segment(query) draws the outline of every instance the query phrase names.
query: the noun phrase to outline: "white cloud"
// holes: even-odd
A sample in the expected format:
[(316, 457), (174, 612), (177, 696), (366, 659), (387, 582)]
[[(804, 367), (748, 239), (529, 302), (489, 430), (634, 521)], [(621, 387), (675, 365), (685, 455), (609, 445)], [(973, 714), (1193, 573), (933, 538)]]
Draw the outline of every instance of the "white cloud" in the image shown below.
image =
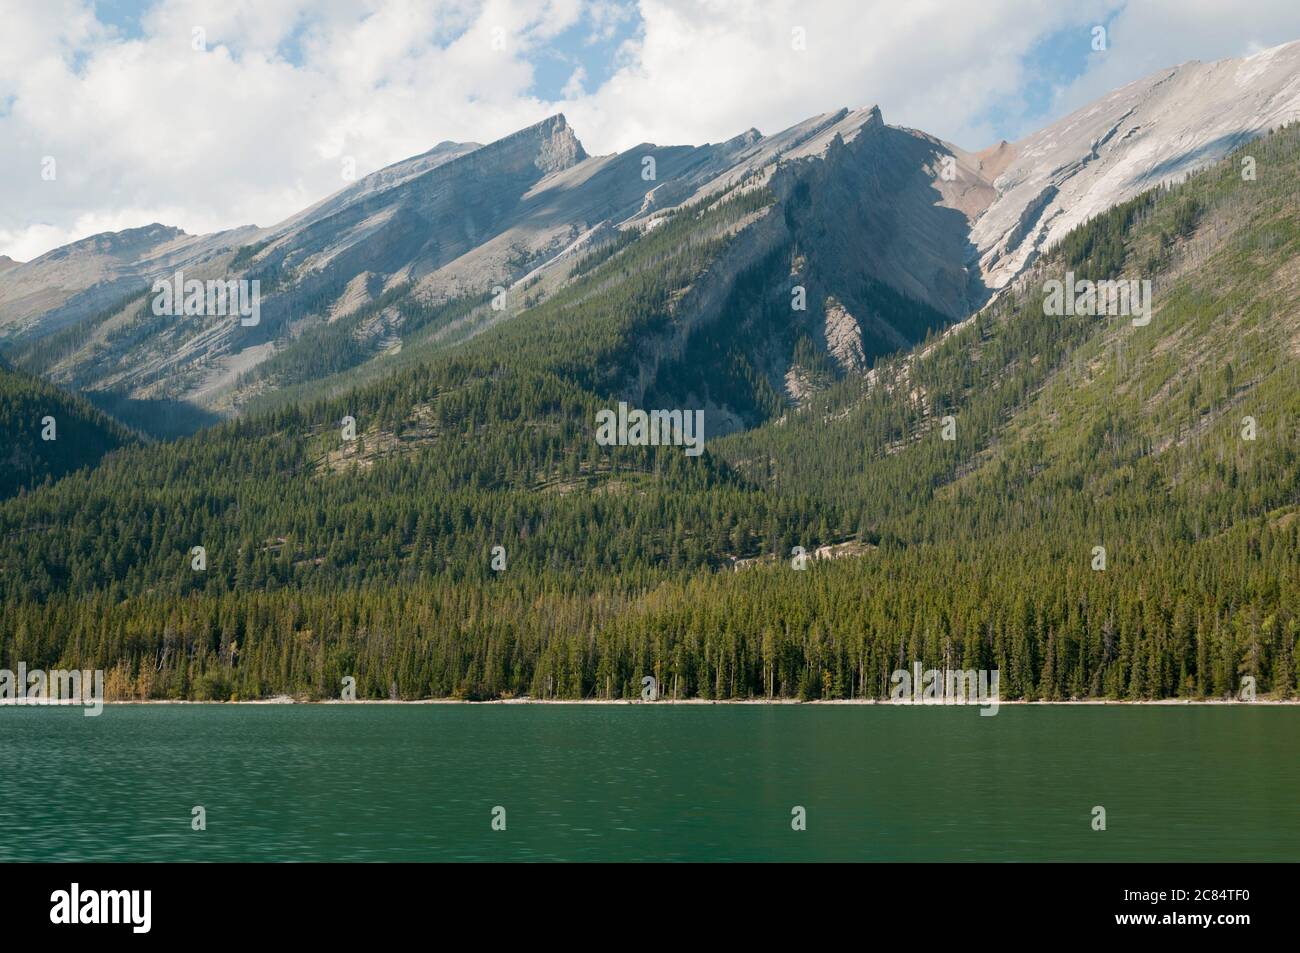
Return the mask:
[[(342, 159), (353, 157), (359, 175), (427, 149), (443, 139), (487, 141), (539, 120), (554, 108), (527, 93), (534, 79), (529, 53), (580, 19), (577, 0), (490, 0), (484, 3), (415, 0), (309, 3), (305, 0), (161, 0), (142, 18), (142, 37), (124, 38), (95, 20), (88, 2), (59, 0), (49, 5), (30, 4), (6, 15), (11, 28), (0, 34), (0, 252), (22, 260), (98, 230), (139, 226), (157, 220), (197, 233), (251, 223), (270, 225), (343, 186)], [(42, 159), (50, 155), (57, 162), (54, 181), (42, 179)], [(300, 51), (300, 62), (292, 62), (280, 52), (290, 42)], [(192, 46), (195, 26), (204, 29), (206, 50)], [(506, 50), (493, 49), (493, 30), (500, 28)]]
[(563, 99), (570, 100), (581, 98), (584, 94), (584, 88), (587, 78), (587, 74), (585, 68), (579, 64), (571, 74), (562, 91)]
[[(647, 140), (668, 143), (719, 141), (754, 126), (766, 133), (838, 107), (879, 103), (888, 122), (912, 125), (976, 149), (997, 137), (988, 112), (995, 107), (1015, 120), (1031, 69), (1025, 57), (1044, 38), (1074, 28), (1085, 45), (1090, 24), (1105, 21), (1121, 0), (991, 0), (970, 4), (923, 0), (643, 0), (637, 5), (597, 0), (156, 0), (141, 21), (141, 37), (126, 37), (96, 20), (90, 0), (47, 0), (8, 12), (0, 43), (0, 252), (24, 260), (87, 234), (162, 221), (196, 233), (244, 224), (270, 225), (342, 186), (342, 159), (353, 157), (358, 175), (426, 150), (444, 139), (490, 141), (562, 109), (591, 153), (615, 151)], [(1300, 11), (1291, 0), (1268, 0), (1224, 6), (1209, 0), (1132, 0), (1113, 20), (1111, 49), (1056, 98), (1054, 115), (1154, 69), (1190, 58), (1237, 55), (1300, 36)], [(545, 102), (532, 93), (537, 62), (563, 44), (560, 60), (575, 64), (558, 102)], [(584, 52), (625, 32), (635, 22), (637, 30), (618, 52), (616, 70), (584, 60)], [(57, 159), (57, 179), (41, 179), (42, 157)], [(192, 49), (195, 26), (205, 32), (206, 52)], [(796, 26), (806, 34), (806, 50), (791, 48)]]

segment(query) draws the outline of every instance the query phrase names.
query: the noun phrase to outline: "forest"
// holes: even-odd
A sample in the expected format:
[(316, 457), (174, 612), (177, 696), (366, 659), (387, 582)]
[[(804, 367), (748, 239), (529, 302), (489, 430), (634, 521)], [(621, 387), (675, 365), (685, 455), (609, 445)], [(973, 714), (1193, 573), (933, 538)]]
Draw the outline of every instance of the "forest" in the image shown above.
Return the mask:
[[(821, 389), (797, 405), (718, 327), (696, 331), (679, 357), (660, 366), (648, 397), (711, 389), (745, 411), (746, 426), (687, 458), (678, 447), (599, 446), (591, 421), (628, 392), (645, 349), (679, 321), (674, 302), (719, 259), (739, 218), (776, 208), (773, 194), (758, 188), (677, 214), (665, 226), (587, 257), (564, 289), (456, 347), (427, 349), (388, 376), (265, 408), (172, 442), (141, 440), (75, 397), (60, 412), (60, 446), (85, 450), (83, 461), (31, 463), (0, 503), (0, 667), (105, 668), (110, 698), (335, 698), (346, 675), (365, 698), (638, 698), (642, 675), (655, 675), (665, 698), (885, 698), (896, 667), (998, 668), (1004, 699), (1236, 698), (1248, 676), (1266, 698), (1295, 694), (1300, 633), (1300, 320), (1293, 265), (1300, 257), (1300, 127), (1254, 142), (1182, 184), (1154, 189), (1077, 228), (1010, 293), (953, 327), (885, 288), (873, 290), (878, 310), (912, 322), (916, 347), (875, 357), (869, 375), (837, 375), (817, 357), (802, 326), (780, 327), (790, 292), (777, 281), (791, 250), (735, 282), (727, 319), (783, 333), (784, 347), (818, 369)], [(1084, 279), (1151, 279), (1156, 313), (1148, 328), (1108, 317), (1043, 315), (1043, 284), (1069, 270)], [(262, 372), (301, 382), (351, 369), (360, 358), (342, 330), (271, 362)], [(52, 387), (5, 372), (6, 419), (36, 422)], [(482, 301), (422, 309), (396, 294), (377, 305), (409, 308), (431, 328)], [(1262, 170), (1257, 182), (1236, 173), (1247, 149)], [(795, 569), (793, 547), (829, 552)], [(494, 546), (504, 547), (505, 569), (492, 568)], [(343, 418), (356, 420), (356, 439), (343, 437)]]

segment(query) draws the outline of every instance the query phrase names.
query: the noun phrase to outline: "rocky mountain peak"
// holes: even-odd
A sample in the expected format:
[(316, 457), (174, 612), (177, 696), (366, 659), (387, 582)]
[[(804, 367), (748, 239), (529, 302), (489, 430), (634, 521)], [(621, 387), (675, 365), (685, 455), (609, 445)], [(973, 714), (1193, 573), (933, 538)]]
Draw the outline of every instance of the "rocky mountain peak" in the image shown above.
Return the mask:
[(545, 175), (566, 169), (586, 159), (588, 155), (563, 114), (557, 114), (495, 142), (484, 148), (501, 152), (510, 152), (518, 148), (531, 149), (534, 153), (532, 164)]

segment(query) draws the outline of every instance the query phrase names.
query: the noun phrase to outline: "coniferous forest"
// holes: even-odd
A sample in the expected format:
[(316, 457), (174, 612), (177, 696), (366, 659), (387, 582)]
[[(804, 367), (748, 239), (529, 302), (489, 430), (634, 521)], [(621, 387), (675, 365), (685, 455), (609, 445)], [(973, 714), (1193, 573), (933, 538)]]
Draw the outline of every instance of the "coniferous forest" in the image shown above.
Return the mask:
[[(0, 516), (0, 667), (105, 668), (110, 698), (228, 700), (273, 696), (336, 697), (346, 675), (364, 698), (637, 698), (643, 675), (655, 675), (665, 698), (887, 698), (891, 671), (909, 667), (999, 669), (1004, 699), (1233, 698), (1248, 675), (1265, 698), (1294, 695), (1300, 646), (1300, 214), (1300, 129), (1292, 125), (1247, 146), (1181, 184), (1153, 189), (1078, 227), (1005, 296), (958, 324), (881, 287), (859, 291), (914, 338), (907, 348), (873, 346), (867, 374), (841, 374), (824, 365), (790, 304), (788, 265), (802, 250), (784, 245), (733, 282), (722, 314), (744, 334), (683, 327), (677, 301), (725, 258), (738, 221), (759, 215), (797, 215), (801, 197), (750, 186), (682, 209), (656, 230), (620, 239), (580, 261), (570, 282), (514, 316), (454, 342), (437, 333), (488, 306), (483, 295), (430, 307), (396, 293), (375, 306), (407, 309), (411, 339), (387, 375), (353, 376), (364, 355), (342, 325), (280, 354), (256, 373), (286, 386), (242, 416), (167, 442), (132, 433), (82, 400), (8, 368), (0, 372), (0, 400), (14, 463), (5, 469)], [(708, 428), (701, 457), (674, 447), (599, 446), (593, 420), (640, 382), (653, 406), (729, 407), (725, 434)], [(1092, 280), (1139, 276), (1153, 281), (1154, 319), (1144, 328), (1118, 317), (1044, 315), (1043, 283), (1068, 271)], [(758, 337), (793, 355), (819, 387), (797, 406), (772, 385)], [(689, 342), (643, 381), (641, 354), (676, 335)], [(1247, 150), (1268, 173), (1246, 182), (1238, 172)], [(46, 414), (58, 419), (58, 441), (38, 438)], [(795, 569), (795, 546), (816, 558)]]

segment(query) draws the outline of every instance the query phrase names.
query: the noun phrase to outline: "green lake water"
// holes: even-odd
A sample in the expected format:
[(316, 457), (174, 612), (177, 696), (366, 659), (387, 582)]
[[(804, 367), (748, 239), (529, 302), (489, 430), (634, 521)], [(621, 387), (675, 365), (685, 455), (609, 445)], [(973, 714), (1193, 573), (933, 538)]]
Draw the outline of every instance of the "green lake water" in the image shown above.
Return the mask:
[[(302, 861), (753, 860), (926, 861), (1129, 860), (1160, 861), (1300, 860), (1300, 707), (1110, 707), (1004, 706), (995, 717), (979, 717), (979, 709), (872, 706), (659, 706), (493, 705), (110, 706), (95, 719), (66, 708), (0, 708), (0, 861)], [(191, 830), (192, 807), (206, 809), (207, 830)], [(791, 830), (792, 808), (806, 809), (806, 831)], [(1106, 831), (1092, 830), (1092, 809), (1105, 807)], [(505, 808), (505, 831), (491, 829), (496, 806)]]

